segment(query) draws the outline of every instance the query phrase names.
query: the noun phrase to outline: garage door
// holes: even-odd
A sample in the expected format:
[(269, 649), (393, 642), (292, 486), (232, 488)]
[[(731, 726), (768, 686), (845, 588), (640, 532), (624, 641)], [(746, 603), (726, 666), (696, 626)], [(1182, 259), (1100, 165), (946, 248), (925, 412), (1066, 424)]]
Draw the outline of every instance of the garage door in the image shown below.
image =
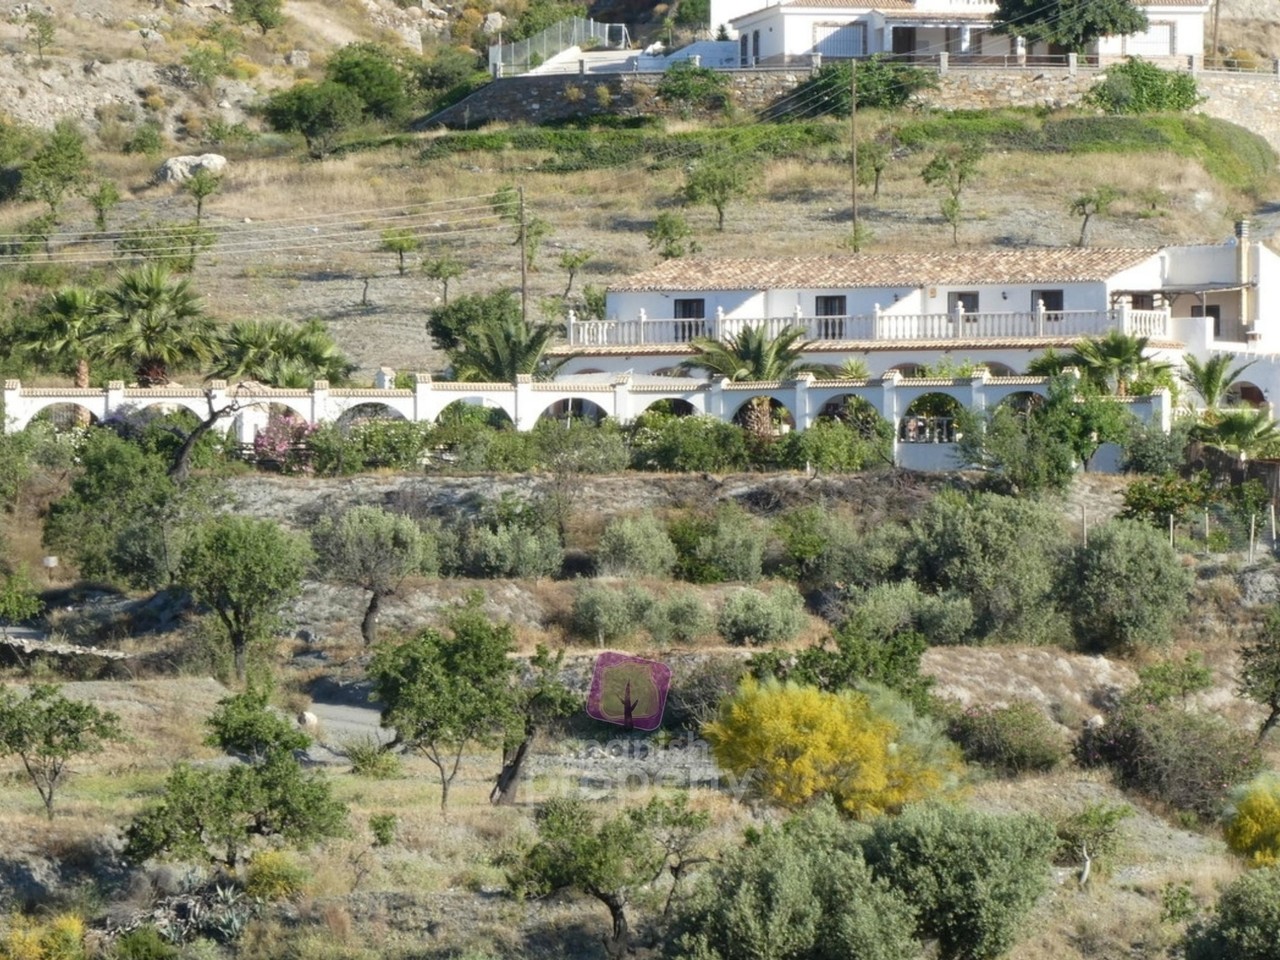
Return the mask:
[(813, 50), (825, 57), (838, 58), (850, 58), (863, 55), (863, 25), (859, 23), (846, 24), (815, 24)]
[(1125, 39), (1124, 48), (1127, 54), (1137, 56), (1168, 56), (1174, 53), (1173, 24), (1151, 24), (1146, 32), (1129, 36)]

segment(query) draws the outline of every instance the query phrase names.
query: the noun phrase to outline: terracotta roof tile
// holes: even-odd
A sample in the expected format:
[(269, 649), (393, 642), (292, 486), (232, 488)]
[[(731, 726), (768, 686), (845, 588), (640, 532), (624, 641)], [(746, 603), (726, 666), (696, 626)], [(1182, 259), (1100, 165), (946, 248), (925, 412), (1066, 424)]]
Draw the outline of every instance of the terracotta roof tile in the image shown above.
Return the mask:
[(872, 287), (908, 287), (949, 284), (1080, 282), (1105, 279), (1150, 257), (1157, 253), (1156, 249), (1075, 248), (1027, 248), (1023, 249), (874, 255), (771, 258), (708, 258), (674, 259), (610, 285), (611, 292), (797, 289), (827, 289)]

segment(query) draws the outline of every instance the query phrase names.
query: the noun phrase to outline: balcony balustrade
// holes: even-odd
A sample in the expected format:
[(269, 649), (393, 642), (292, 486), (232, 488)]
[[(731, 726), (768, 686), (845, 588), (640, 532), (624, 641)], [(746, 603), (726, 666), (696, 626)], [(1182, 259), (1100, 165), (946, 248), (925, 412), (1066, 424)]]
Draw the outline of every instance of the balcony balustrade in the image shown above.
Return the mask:
[(908, 342), (912, 341), (1037, 339), (1054, 340), (1099, 336), (1111, 330), (1157, 339), (1172, 335), (1169, 310), (1136, 310), (1123, 305), (1113, 309), (1012, 312), (965, 312), (917, 314), (894, 313), (880, 310), (865, 316), (804, 316), (750, 318), (725, 316), (722, 312), (708, 318), (650, 318), (642, 310), (635, 319), (579, 320), (571, 311), (566, 329), (571, 347), (648, 346), (679, 346), (700, 338), (723, 340), (734, 338), (745, 329), (763, 327), (770, 338), (797, 327), (803, 329), (806, 341)]

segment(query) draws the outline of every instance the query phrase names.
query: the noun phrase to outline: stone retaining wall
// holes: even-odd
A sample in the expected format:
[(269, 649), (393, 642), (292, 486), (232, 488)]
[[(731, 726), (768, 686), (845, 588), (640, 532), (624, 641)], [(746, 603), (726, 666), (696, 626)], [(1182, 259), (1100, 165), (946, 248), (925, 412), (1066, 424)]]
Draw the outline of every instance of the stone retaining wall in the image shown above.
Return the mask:
[[(689, 111), (661, 101), (655, 96), (661, 74), (622, 74), (519, 76), (494, 81), (464, 100), (431, 118), (431, 126), (473, 129), (490, 122), (533, 123), (609, 113), (625, 115), (650, 114), (680, 115)], [(989, 109), (1005, 107), (1045, 107), (1054, 109), (1076, 105), (1102, 75), (1085, 69), (1073, 74), (1065, 69), (1023, 70), (1012, 71), (968, 69), (951, 71), (939, 77), (938, 88), (919, 95), (922, 102), (941, 109)], [(1274, 73), (1256, 74), (1201, 73), (1197, 78), (1206, 101), (1201, 108), (1208, 115), (1234, 122), (1260, 135), (1280, 151), (1280, 79)], [(732, 102), (737, 109), (754, 114), (775, 104), (811, 75), (808, 68), (789, 70), (735, 71), (729, 74)]]

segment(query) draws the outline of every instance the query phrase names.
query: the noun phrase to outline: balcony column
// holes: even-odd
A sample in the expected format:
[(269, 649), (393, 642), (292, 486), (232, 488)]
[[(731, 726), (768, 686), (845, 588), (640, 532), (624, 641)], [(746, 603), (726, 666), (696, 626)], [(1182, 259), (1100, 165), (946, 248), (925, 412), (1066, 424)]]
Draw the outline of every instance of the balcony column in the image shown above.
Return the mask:
[(577, 322), (576, 315), (576, 311), (571, 307), (567, 310), (566, 319), (566, 326), (567, 342), (571, 345), (577, 344), (577, 333), (576, 326)]
[(1120, 298), (1118, 305), (1117, 317), (1120, 331), (1126, 335), (1131, 333), (1132, 320), (1130, 315), (1131, 313), (1131, 301), (1128, 295)]
[(714, 328), (712, 334), (712, 338), (718, 341), (724, 340), (725, 334), (725, 314), (722, 306), (717, 306), (714, 318)]
[(1034, 310), (1037, 335), (1041, 337), (1045, 336), (1045, 306), (1042, 299), (1037, 299)]
[(793, 402), (791, 408), (797, 431), (807, 430), (813, 420), (813, 413), (810, 407), (811, 402), (809, 394), (809, 390), (815, 381), (813, 373), (805, 373), (797, 377), (793, 384)]
[(613, 410), (612, 415), (618, 423), (627, 423), (635, 419), (635, 413), (632, 408), (633, 395), (631, 390), (632, 376), (628, 372), (614, 377), (612, 381), (613, 393)]
[(881, 319), (882, 309), (879, 303), (873, 304), (873, 325), (871, 333), (871, 337), (872, 341), (884, 339), (881, 327)]
[(971, 52), (971, 26), (967, 25), (962, 25), (960, 35), (960, 53), (967, 54)]
[(638, 313), (638, 326), (636, 343), (641, 344), (645, 343), (645, 327), (647, 319), (646, 311), (642, 307)]
[(954, 325), (953, 337), (961, 338), (963, 334), (963, 326), (965, 315), (965, 309), (963, 303), (957, 299), (956, 307), (953, 315)]
[(880, 397), (877, 405), (879, 413), (891, 424), (892, 432), (892, 441), (891, 459), (895, 466), (900, 465), (899, 446), (900, 412), (896, 389), (901, 376), (900, 372), (896, 370), (889, 370), (884, 373), (879, 381), (880, 391)]

